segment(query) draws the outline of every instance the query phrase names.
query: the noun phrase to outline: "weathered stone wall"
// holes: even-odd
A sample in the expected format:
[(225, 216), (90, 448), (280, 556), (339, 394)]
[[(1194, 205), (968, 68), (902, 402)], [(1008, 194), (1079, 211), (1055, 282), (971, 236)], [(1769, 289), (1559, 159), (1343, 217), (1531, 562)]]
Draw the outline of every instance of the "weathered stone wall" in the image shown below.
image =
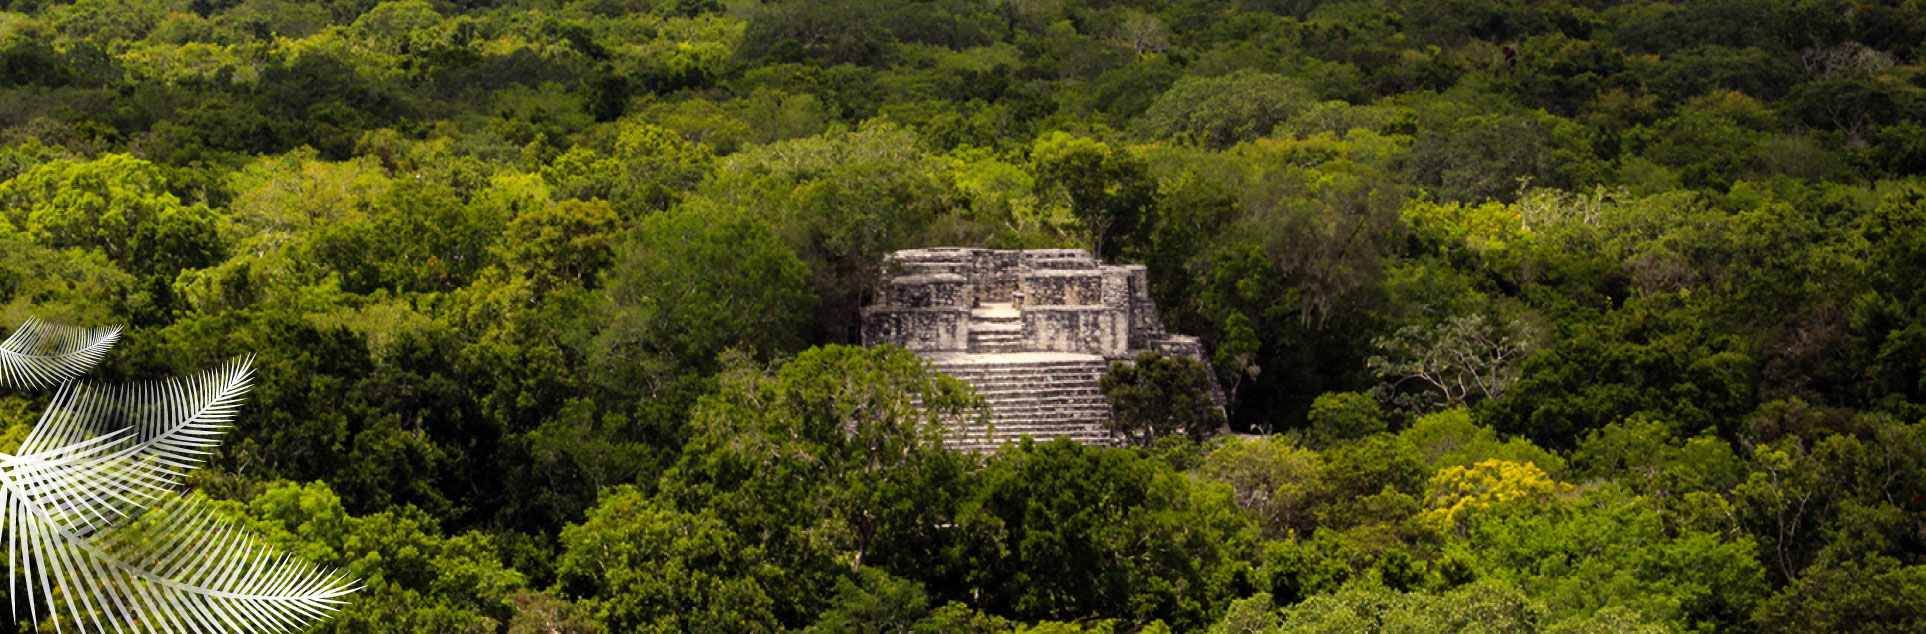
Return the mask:
[(985, 303), (1013, 303), (1018, 289), (1018, 277), (1023, 268), (1022, 251), (990, 250), (975, 250), (969, 275), (971, 282), (975, 287), (978, 300)]
[(1190, 336), (1165, 334), (1150, 340), (1148, 345), (1142, 348), (1160, 353), (1168, 357), (1181, 357), (1204, 363), (1209, 362), (1205, 355), (1205, 350), (1201, 340), (1196, 337)]
[(1033, 270), (1056, 269), (1097, 269), (1100, 265), (1091, 254), (1080, 249), (1034, 249), (1020, 251), (1023, 266)]
[(935, 306), (931, 307), (869, 307), (863, 311), (863, 342), (865, 346), (892, 344), (909, 350), (923, 352), (963, 352), (968, 350), (970, 311), (967, 306)]
[[(865, 310), (864, 342), (876, 345), (891, 343), (910, 349), (933, 351), (970, 351), (971, 309), (994, 305), (1021, 312), (1023, 350), (1126, 356), (1132, 351), (1153, 350), (1203, 360), (1207, 359), (1198, 340), (1168, 334), (1149, 295), (1147, 269), (1141, 265), (1104, 266), (1086, 251), (1069, 249), (1001, 250), (944, 247), (894, 252), (886, 257), (884, 282), (878, 290), (876, 305)], [(998, 339), (993, 326), (979, 324), (983, 342)]]
[(1103, 271), (1095, 269), (1081, 270), (1038, 270), (1022, 272), (1019, 283), (1021, 307), (1050, 306), (1089, 306), (1105, 304)]
[(975, 287), (966, 276), (952, 273), (933, 273), (900, 276), (886, 282), (879, 306), (914, 308), (941, 307), (946, 306), (968, 308), (976, 304), (974, 295)]
[(1024, 346), (1026, 350), (1094, 354), (1109, 357), (1124, 356), (1128, 351), (1128, 321), (1124, 313), (1102, 306), (1030, 306), (1021, 312)]

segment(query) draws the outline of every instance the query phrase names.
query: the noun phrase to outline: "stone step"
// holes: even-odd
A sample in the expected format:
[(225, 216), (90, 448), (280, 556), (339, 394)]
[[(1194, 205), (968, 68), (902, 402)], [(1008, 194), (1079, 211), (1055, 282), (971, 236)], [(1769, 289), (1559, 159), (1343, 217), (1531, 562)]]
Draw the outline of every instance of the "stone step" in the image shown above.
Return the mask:
[(901, 251), (892, 254), (892, 259), (898, 262), (909, 263), (926, 263), (933, 262), (956, 263), (968, 263), (973, 256), (969, 251), (958, 249), (925, 249), (923, 250)]
[(1005, 324), (1006, 323), (1021, 323), (1021, 312), (1014, 308), (1002, 309), (980, 307), (971, 309), (971, 317), (974, 322)]
[(1020, 338), (1003, 339), (995, 338), (983, 338), (972, 335), (969, 339), (968, 344), (969, 350), (974, 353), (997, 353), (1020, 352), (1024, 345)]
[[(949, 441), (947, 446), (953, 450), (977, 453), (988, 453), (998, 451), (1005, 445), (1020, 442), (1021, 436), (1004, 437), (1000, 436), (992, 440), (975, 439), (960, 442), (953, 439)], [(1068, 436), (1072, 440), (1086, 445), (1106, 447), (1116, 446), (1114, 439), (1107, 437), (1088, 437)], [(1036, 443), (1046, 443), (1055, 439), (1059, 436), (1031, 436)]]
[(1029, 372), (1004, 372), (1000, 371), (992, 372), (946, 371), (944, 373), (960, 379), (989, 381), (998, 380), (1033, 380), (1039, 378), (1056, 378), (1080, 380), (1100, 380), (1104, 373), (1092, 371), (1051, 371)]
[(992, 422), (1012, 420), (1034, 420), (1073, 422), (1079, 424), (1090, 423), (1101, 423), (1110, 417), (1110, 410), (1106, 407), (1087, 405), (1085, 406), (1055, 406), (1039, 408), (999, 410), (991, 410)]
[(935, 368), (940, 372), (954, 376), (976, 376), (976, 378), (1009, 378), (1009, 376), (1046, 376), (1046, 374), (1061, 374), (1061, 376), (1102, 376), (1110, 368)]
[[(975, 453), (992, 453), (999, 450), (1004, 446), (1017, 443), (1021, 440), (1021, 436), (1004, 437), (1000, 436), (992, 440), (976, 439), (960, 442), (954, 439), (950, 440), (947, 446), (954, 450)], [(1115, 440), (1107, 437), (1082, 437), (1070, 436), (1071, 440), (1087, 445), (1106, 447), (1116, 446)], [(1032, 436), (1034, 442), (1041, 444), (1055, 440), (1057, 436)]]
[(962, 375), (945, 373), (952, 377), (979, 387), (1034, 386), (1048, 384), (1073, 385), (1088, 385), (1095, 389), (1099, 389), (1102, 374), (1046, 374), (986, 376), (978, 375)]
[(1034, 391), (1047, 391), (1056, 392), (1055, 396), (1070, 396), (1082, 394), (1100, 399), (1104, 398), (1104, 394), (1090, 383), (1035, 381), (1035, 382), (986, 385), (972, 382), (967, 382), (981, 395), (988, 399), (1016, 399)]
[(1023, 416), (997, 420), (990, 423), (996, 430), (1075, 430), (1079, 429), (1096, 430), (1104, 430), (1104, 421), (1095, 417), (1055, 418), (1051, 417)]
[(1075, 380), (1068, 380), (1057, 378), (1040, 377), (1033, 379), (1019, 379), (996, 381), (974, 381), (963, 378), (963, 381), (970, 384), (980, 392), (998, 392), (1021, 391), (1036, 389), (1084, 389), (1092, 393), (1102, 394), (1097, 378), (1086, 378)]
[(1108, 416), (1104, 413), (1095, 413), (1063, 414), (1043, 412), (1018, 412), (1003, 414), (994, 414), (989, 423), (994, 425), (1029, 424), (1086, 426), (1102, 427)]
[[(1108, 436), (1108, 432), (1097, 426), (1080, 425), (1067, 427), (1059, 425), (1035, 424), (1012, 424), (996, 426), (993, 431), (997, 437), (1013, 437), (1027, 434), (1038, 438), (1063, 436)], [(979, 438), (982, 432), (978, 429)]]
[(1090, 370), (1094, 371), (1107, 370), (1110, 364), (1101, 362), (1068, 361), (1060, 362), (1013, 362), (991, 361), (966, 362), (961, 361), (941, 361), (934, 364), (936, 367), (955, 370), (1006, 371), (1020, 370), (1026, 371), (1077, 370)]
[[(1061, 436), (1106, 438), (1110, 436), (1108, 432), (1098, 427), (1081, 426), (1071, 427), (1057, 427), (1034, 425), (1012, 425), (1010, 426), (998, 426), (992, 432), (995, 438), (1013, 438), (1025, 435), (1041, 438), (1052, 438)], [(981, 429), (974, 429), (970, 435), (970, 439), (985, 439), (985, 432)]]
[(1100, 378), (1107, 372), (1107, 368), (954, 368), (936, 367), (935, 369), (951, 376), (968, 379), (1002, 379), (1031, 378), (1043, 376), (1058, 376), (1068, 378)]
[(1000, 397), (982, 397), (983, 403), (990, 403), (990, 409), (1001, 410), (1005, 407), (1063, 407), (1099, 407), (1108, 403), (1099, 395), (1040, 395), (1040, 397), (1009, 397), (1000, 394)]
[[(1100, 426), (1088, 425), (1055, 426), (1049, 425), (1016, 424), (1012, 425), (997, 426), (987, 432), (998, 438), (1012, 438), (1023, 435), (1029, 435), (1040, 438), (1063, 436), (1102, 437), (1107, 438), (1111, 435)], [(986, 429), (979, 427), (969, 429), (968, 437), (972, 439), (982, 439), (986, 437)], [(949, 437), (954, 438), (957, 436), (953, 433)]]
[[(1039, 433), (1043, 432), (1056, 433), (1082, 433), (1103, 434), (1107, 432), (1101, 423), (1088, 421), (1068, 422), (1053, 421), (1049, 422), (1039, 422), (1035, 420), (1020, 420), (997, 424), (992, 424), (991, 428), (999, 435), (1011, 433)], [(972, 433), (981, 434), (985, 427), (973, 425), (969, 428)]]
[(1070, 360), (1066, 361), (1006, 361), (984, 360), (969, 361), (953, 360), (939, 360), (932, 363), (936, 366), (945, 369), (961, 369), (1008, 370), (1012, 369), (1035, 370), (1064, 369), (1108, 369), (1108, 363), (1103, 361)]
[(1101, 426), (1108, 418), (1108, 412), (1093, 412), (1072, 413), (1046, 412), (992, 412), (989, 423), (998, 425), (1011, 424), (1049, 424), (1088, 425)]
[(1038, 422), (1055, 424), (1092, 425), (1101, 425), (1108, 417), (1108, 413), (1095, 411), (1074, 413), (1065, 413), (1042, 411), (1032, 411), (1030, 412), (992, 412), (991, 424), (1000, 424), (1012, 422)]
[(1002, 397), (1019, 397), (1032, 392), (1050, 392), (1060, 395), (1086, 394), (1101, 398), (1104, 394), (1092, 382), (1034, 381), (1002, 384), (981, 384), (967, 381), (978, 393), (989, 398)]
[[(1094, 440), (1107, 444), (1114, 441), (1108, 433), (1098, 430), (1071, 430), (1067, 431), (1051, 430), (1006, 430), (999, 428), (991, 436), (987, 436), (979, 429), (961, 440), (970, 443), (976, 443), (1013, 441), (1023, 436), (1028, 436), (1043, 441), (1060, 437), (1068, 437), (1079, 440)], [(953, 435), (948, 437), (953, 443), (959, 438)]]
[(1044, 378), (994, 381), (978, 381), (962, 378), (961, 380), (975, 388), (979, 393), (1021, 391), (1035, 389), (1055, 389), (1086, 388), (1093, 393), (1102, 394), (1097, 379), (1092, 378), (1077, 380), (1071, 380)]
[(993, 416), (1005, 416), (1026, 413), (1055, 414), (1060, 412), (1064, 416), (1085, 413), (1107, 415), (1110, 411), (1108, 405), (1100, 400), (1091, 399), (1087, 400), (1054, 402), (1048, 401), (990, 401), (989, 410)]
[(1069, 419), (1085, 419), (1094, 420), (1106, 418), (1110, 412), (1108, 408), (1103, 406), (1087, 406), (1074, 408), (993, 408), (991, 412), (992, 416), (997, 419), (1012, 419), (1020, 417), (1047, 417)]
[[(1106, 437), (1110, 434), (1100, 426), (1084, 425), (1052, 425), (1015, 424), (996, 426), (989, 432), (1000, 438), (1028, 435), (1039, 437), (1072, 436), (1091, 436)], [(969, 437), (979, 439), (985, 438), (985, 429), (980, 427), (969, 430)]]
[[(1116, 444), (1103, 425), (1110, 419), (1111, 409), (1099, 386), (1101, 378), (1108, 369), (1108, 361), (1092, 357), (1066, 359), (1043, 354), (1008, 359), (956, 358), (933, 360), (934, 368), (970, 384), (984, 399), (988, 412), (987, 426), (973, 422), (966, 426), (964, 438), (955, 438), (953, 429), (951, 447), (968, 451), (990, 451), (1026, 435), (1044, 442), (1061, 436), (1082, 443), (1104, 446)], [(980, 319), (970, 324), (969, 349), (975, 351), (1023, 344), (1020, 321), (1012, 319), (993, 321)], [(997, 305), (986, 310), (978, 308), (978, 316), (1014, 315)]]
[(952, 377), (972, 382), (1023, 381), (1034, 381), (1042, 379), (1052, 379), (1097, 382), (1105, 373), (1092, 371), (992, 372), (946, 371), (939, 369), (937, 370)]
[(1015, 378), (1015, 376), (1102, 376), (1110, 368), (935, 368), (940, 372), (954, 376), (975, 376), (975, 378)]
[(1027, 395), (1000, 393), (989, 395), (983, 395), (986, 402), (993, 405), (1004, 404), (1019, 405), (1063, 405), (1102, 404), (1108, 402), (1101, 394), (1075, 393), (1064, 393), (1037, 395)]
[(983, 386), (972, 384), (978, 394), (992, 401), (1012, 401), (1025, 399), (1031, 392), (1038, 391), (1050, 392), (1038, 397), (1065, 398), (1085, 396), (1100, 401), (1105, 399), (1103, 393), (1086, 385), (1067, 383), (1034, 383), (1029, 385)]

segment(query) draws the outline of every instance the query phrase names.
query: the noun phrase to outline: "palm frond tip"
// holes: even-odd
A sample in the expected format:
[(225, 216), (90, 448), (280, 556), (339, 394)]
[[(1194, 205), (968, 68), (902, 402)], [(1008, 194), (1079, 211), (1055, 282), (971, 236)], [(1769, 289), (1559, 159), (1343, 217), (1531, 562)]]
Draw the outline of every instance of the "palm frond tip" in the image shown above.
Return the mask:
[(84, 328), (54, 324), (30, 318), (0, 344), (0, 388), (31, 389), (53, 386), (79, 377), (99, 363), (118, 339), (121, 327)]

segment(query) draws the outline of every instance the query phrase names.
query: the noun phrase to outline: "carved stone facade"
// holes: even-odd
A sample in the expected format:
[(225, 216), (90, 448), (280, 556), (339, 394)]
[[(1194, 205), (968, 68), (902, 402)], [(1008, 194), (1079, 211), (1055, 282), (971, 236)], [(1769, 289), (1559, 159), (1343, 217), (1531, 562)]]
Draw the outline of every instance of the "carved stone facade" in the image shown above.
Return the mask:
[(1146, 350), (1207, 362), (1198, 338), (1167, 333), (1147, 292), (1146, 270), (1142, 265), (1103, 265), (1086, 251), (1067, 249), (1017, 250), (930, 248), (895, 252), (886, 257), (884, 279), (875, 304), (863, 309), (863, 340), (869, 346), (892, 344), (921, 353), (943, 371), (973, 384), (989, 401), (992, 420), (989, 430), (956, 430), (956, 444), (968, 449), (990, 449), (1026, 434), (1042, 440), (1065, 436), (1090, 444), (1112, 444), (1104, 425), (1111, 414), (1097, 383), (1111, 360), (1129, 359)]

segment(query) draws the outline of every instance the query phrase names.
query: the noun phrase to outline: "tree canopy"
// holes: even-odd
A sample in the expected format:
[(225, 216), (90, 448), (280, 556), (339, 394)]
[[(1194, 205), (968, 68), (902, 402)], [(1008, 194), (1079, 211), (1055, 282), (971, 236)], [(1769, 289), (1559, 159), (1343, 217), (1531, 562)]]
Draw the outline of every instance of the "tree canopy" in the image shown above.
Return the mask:
[[(913, 632), (1415, 631), (1919, 631), (1926, 620), (1926, 69), (1926, 5), (1902, 0), (1051, 0), (322, 0), (0, 0), (0, 329), (34, 317), (83, 325), (127, 323), (126, 344), (93, 377), (113, 383), (183, 373), (240, 353), (259, 353), (254, 398), (192, 485), (277, 546), (369, 582), (323, 630), (346, 632), (908, 631)], [(940, 449), (940, 425), (982, 415), (976, 395), (902, 350), (855, 347), (887, 251), (924, 246), (1090, 249), (1109, 262), (1140, 264), (1168, 329), (1201, 337), (1210, 364), (1142, 357), (1103, 378), (1126, 447), (1026, 441), (983, 456)], [(42, 396), (0, 393), (0, 449), (25, 437)]]

